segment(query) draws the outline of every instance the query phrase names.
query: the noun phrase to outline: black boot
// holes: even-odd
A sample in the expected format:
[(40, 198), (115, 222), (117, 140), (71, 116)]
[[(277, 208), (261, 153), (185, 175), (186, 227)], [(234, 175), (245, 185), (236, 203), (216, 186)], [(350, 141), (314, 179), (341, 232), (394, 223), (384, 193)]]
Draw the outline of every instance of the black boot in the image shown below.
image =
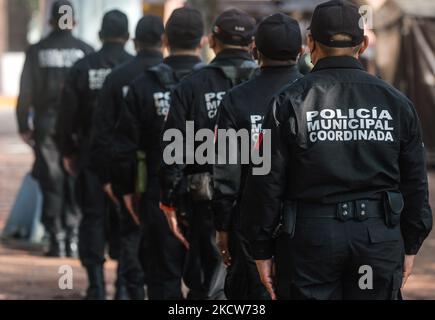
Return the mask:
[(70, 231), (67, 236), (65, 243), (66, 247), (66, 255), (67, 257), (76, 259), (79, 257), (78, 250), (78, 232), (75, 228), (75, 230)]
[(45, 254), (46, 257), (54, 257), (63, 258), (66, 256), (65, 243), (65, 237), (64, 233), (56, 233), (58, 234), (53, 234), (49, 236), (49, 246), (48, 250)]
[(95, 266), (91, 266), (86, 268), (88, 275), (89, 286), (87, 292), (85, 300), (106, 300), (106, 293), (104, 277), (104, 271), (102, 265)]
[(128, 286), (127, 288), (130, 299), (131, 300), (136, 300), (141, 301), (145, 300), (145, 291), (144, 287), (132, 286)]
[(130, 298), (126, 287), (124, 283), (118, 278), (115, 284), (116, 291), (115, 293), (114, 300), (130, 300)]

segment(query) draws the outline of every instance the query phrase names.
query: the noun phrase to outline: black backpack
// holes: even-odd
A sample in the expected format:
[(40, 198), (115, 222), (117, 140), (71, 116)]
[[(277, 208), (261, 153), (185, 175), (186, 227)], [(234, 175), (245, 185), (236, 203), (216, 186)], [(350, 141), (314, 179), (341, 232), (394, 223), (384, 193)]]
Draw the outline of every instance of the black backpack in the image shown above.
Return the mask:
[(253, 61), (246, 60), (238, 66), (232, 65), (221, 64), (220, 62), (214, 62), (205, 67), (207, 68), (211, 68), (220, 70), (227, 79), (231, 82), (231, 86), (233, 87), (251, 79), (256, 73), (258, 69), (257, 63)]
[(175, 70), (168, 65), (164, 63), (151, 67), (151, 68), (147, 70), (156, 76), (162, 86), (169, 91), (172, 91), (179, 82), (185, 77), (195, 71), (200, 69), (205, 66), (202, 62), (194, 66), (193, 69)]

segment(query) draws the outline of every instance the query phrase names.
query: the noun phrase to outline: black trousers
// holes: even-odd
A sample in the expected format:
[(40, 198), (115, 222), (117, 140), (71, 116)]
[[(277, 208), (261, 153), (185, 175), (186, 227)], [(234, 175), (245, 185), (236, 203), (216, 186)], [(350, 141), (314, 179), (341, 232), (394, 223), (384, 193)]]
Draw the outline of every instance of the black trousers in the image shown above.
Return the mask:
[(189, 217), (190, 223), (188, 240), (190, 244), (190, 249), (188, 252), (185, 270), (186, 270), (184, 278), (186, 284), (190, 290), (188, 298), (194, 300), (214, 300), (225, 299), (224, 288), (226, 273), (216, 242), (216, 231), (214, 225), (213, 213), (210, 202), (204, 202), (200, 203), (192, 203), (189, 205), (190, 209)]
[[(79, 231), (79, 255), (83, 266), (90, 267), (104, 264), (105, 260), (105, 253), (107, 242), (106, 238), (107, 218), (109, 214), (109, 209), (110, 203), (102, 188), (97, 175), (87, 168), (80, 171), (76, 183), (76, 194), (82, 213), (82, 218)], [(117, 254), (112, 252), (112, 256)]]
[(278, 241), (276, 259), (278, 296), (283, 299), (348, 300), (366, 299), (371, 300), (394, 300), (399, 298), (402, 281), (402, 272), (404, 253), (400, 227), (388, 228), (382, 218), (371, 218), (365, 221), (349, 220), (345, 222), (331, 218), (303, 218), (297, 220), (294, 237), (282, 236)]
[[(124, 205), (119, 208), (119, 216), (120, 238), (118, 264), (119, 262), (119, 276), (122, 280), (128, 292), (142, 290), (145, 284), (145, 273), (140, 260), (140, 255), (142, 236), (142, 231), (141, 227), (136, 225)], [(119, 195), (118, 199), (122, 199)]]
[(55, 237), (65, 233), (67, 237), (75, 233), (79, 223), (80, 215), (74, 196), (74, 182), (67, 174), (63, 168), (61, 156), (54, 141), (55, 114), (38, 115), (35, 121), (35, 146), (34, 150), (35, 156), (35, 161), (33, 169), (33, 177), (38, 181), (43, 197), (42, 222), (46, 231), (50, 237)]
[(132, 219), (124, 206), (116, 207), (103, 191), (99, 178), (91, 169), (82, 169), (77, 179), (76, 188), (77, 198), (81, 208), (82, 216), (79, 233), (79, 253), (81, 262), (84, 267), (90, 267), (104, 264), (105, 260), (105, 254), (107, 248), (111, 258), (118, 261), (118, 271), (117, 286), (125, 286), (128, 292), (135, 292), (144, 287), (144, 273), (139, 258), (139, 250), (141, 243), (142, 232), (140, 227), (135, 225)]
[(143, 229), (141, 254), (142, 264), (146, 270), (145, 271), (147, 282), (148, 296), (150, 300), (180, 300), (183, 298), (182, 291), (182, 281), (185, 253), (185, 249), (178, 239), (171, 232), (164, 214), (159, 208), (159, 203), (158, 199), (149, 199), (145, 197), (142, 202), (143, 225)]

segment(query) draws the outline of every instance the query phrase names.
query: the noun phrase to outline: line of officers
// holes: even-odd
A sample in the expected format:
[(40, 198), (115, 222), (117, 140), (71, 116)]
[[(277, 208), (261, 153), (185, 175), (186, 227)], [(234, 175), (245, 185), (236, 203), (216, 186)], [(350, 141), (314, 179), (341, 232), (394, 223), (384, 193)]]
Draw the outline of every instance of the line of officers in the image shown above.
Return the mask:
[[(301, 32), (297, 21), (279, 12), (258, 23), (244, 11), (233, 9), (223, 12), (214, 23), (207, 43), (217, 56), (207, 66), (199, 59), (206, 42), (203, 19), (199, 11), (188, 7), (175, 10), (164, 27), (160, 17), (145, 15), (137, 24), (134, 42), (137, 55), (133, 57), (123, 49), (129, 38), (128, 18), (116, 9), (105, 14), (99, 35), (103, 45), (98, 52), (59, 27), (60, 7), (72, 4), (63, 0), (54, 3), (50, 20), (53, 30), (47, 38), (29, 48), (22, 77), (17, 112), (20, 134), (34, 148), (36, 159), (33, 172), (43, 192), (43, 221), (49, 240), (47, 255), (79, 257), (88, 275), (87, 299), (107, 299), (103, 267), (107, 251), (118, 263), (115, 299), (159, 300), (184, 299), (183, 282), (188, 289), (187, 299), (289, 299), (398, 298), (402, 276), (403, 254), (415, 255), (431, 228), (431, 212), (427, 202), (427, 180), (424, 162), (414, 150), (405, 151), (417, 158), (411, 164), (421, 170), (407, 170), (411, 200), (403, 206), (414, 213), (402, 229), (405, 246), (397, 235), (397, 224), (387, 226), (383, 221), (384, 192), (393, 200), (400, 179), (397, 165), (383, 163), (401, 151), (381, 144), (369, 147), (355, 165), (342, 154), (359, 155), (354, 142), (334, 144), (332, 154), (325, 142), (308, 145), (304, 112), (323, 107), (367, 107), (374, 92), (404, 102), (405, 98), (389, 86), (365, 73), (357, 59), (368, 42), (354, 26), (356, 16), (353, 7), (342, 1), (329, 1), (326, 10), (337, 9), (345, 17), (338, 22), (328, 12), (315, 14), (311, 28), (311, 51), (322, 82), (317, 83), (308, 74), (304, 79), (298, 70), (298, 59), (302, 52)], [(166, 164), (162, 158), (163, 150), (171, 143), (162, 139), (162, 132), (174, 128), (185, 134), (187, 121), (194, 121), (195, 129), (248, 129), (257, 145), (264, 116), (273, 133), (271, 174), (261, 177), (252, 176), (249, 165)], [(374, 268), (375, 286), (370, 295), (344, 283), (354, 283), (357, 260)], [(357, 90), (358, 78), (378, 89), (352, 95), (342, 93)], [(399, 129), (411, 135), (418, 131), (413, 127), (406, 130), (399, 123), (404, 118), (391, 111)], [(370, 219), (362, 219), (356, 204), (369, 207)], [(348, 88), (336, 86), (326, 96), (324, 87), (346, 82), (353, 83)], [(406, 124), (419, 127), (415, 111), (407, 111), (415, 119)], [(276, 100), (272, 109), (270, 101), (284, 87), (288, 88)], [(289, 210), (296, 207), (315, 213), (305, 221), (304, 210)], [(402, 139), (421, 145), (421, 136)], [(344, 218), (342, 208), (349, 206), (350, 219)], [(378, 106), (387, 106), (394, 100), (386, 98)], [(376, 173), (364, 171), (365, 160)], [(291, 95), (290, 85), (298, 85), (295, 96)], [(401, 165), (408, 166), (406, 156), (400, 156)], [(294, 184), (288, 173), (300, 178)], [(278, 272), (275, 278), (272, 272), (274, 262)], [(288, 154), (306, 157), (299, 161)], [(383, 158), (381, 149), (391, 153)], [(416, 196), (417, 191), (425, 193), (423, 198)], [(316, 168), (315, 161), (326, 163)], [(321, 170), (335, 172), (329, 176)], [(170, 54), (164, 59), (164, 48)], [(366, 264), (363, 257), (371, 257)]]

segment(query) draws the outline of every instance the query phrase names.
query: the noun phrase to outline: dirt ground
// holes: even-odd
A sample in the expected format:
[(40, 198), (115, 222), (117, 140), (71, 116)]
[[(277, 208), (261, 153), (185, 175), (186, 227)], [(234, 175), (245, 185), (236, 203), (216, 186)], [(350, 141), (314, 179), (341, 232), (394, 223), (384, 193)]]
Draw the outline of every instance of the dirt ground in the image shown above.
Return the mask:
[[(34, 246), (15, 241), (1, 241), (0, 246), (0, 300), (9, 299), (34, 299), (38, 300), (55, 299), (81, 299), (86, 289), (86, 276), (78, 260), (66, 259), (50, 259), (42, 256), (42, 247)], [(33, 158), (31, 150), (21, 142), (16, 133), (14, 114), (13, 109), (0, 106), (0, 232), (4, 227), (10, 210), (15, 198), (16, 193), (24, 176), (31, 169)], [(65, 265), (71, 266), (73, 271), (73, 290), (59, 290), (59, 280), (62, 275), (59, 272), (59, 268)], [(116, 264), (110, 260), (106, 265), (107, 288), (109, 297), (113, 296)]]
[[(23, 299), (34, 299), (39, 300), (56, 299), (60, 300), (69, 299), (81, 299), (86, 287), (85, 274), (78, 261), (69, 259), (51, 259), (43, 257), (41, 248), (17, 242), (8, 242), (2, 241), (0, 245), (0, 300)], [(26, 146), (22, 144), (16, 134), (14, 115), (13, 109), (0, 107), (0, 231), (4, 227), (10, 209), (22, 179), (32, 165), (32, 153)], [(415, 270), (404, 293), (406, 299), (435, 299), (435, 231), (425, 243), (425, 244), (416, 260)], [(59, 290), (59, 268), (65, 265), (71, 266), (73, 270), (73, 290)], [(114, 262), (108, 262), (106, 270), (107, 282), (109, 296), (113, 296), (113, 287), (116, 266)], [(431, 198), (432, 207), (435, 208), (435, 172), (431, 172), (430, 176)]]

